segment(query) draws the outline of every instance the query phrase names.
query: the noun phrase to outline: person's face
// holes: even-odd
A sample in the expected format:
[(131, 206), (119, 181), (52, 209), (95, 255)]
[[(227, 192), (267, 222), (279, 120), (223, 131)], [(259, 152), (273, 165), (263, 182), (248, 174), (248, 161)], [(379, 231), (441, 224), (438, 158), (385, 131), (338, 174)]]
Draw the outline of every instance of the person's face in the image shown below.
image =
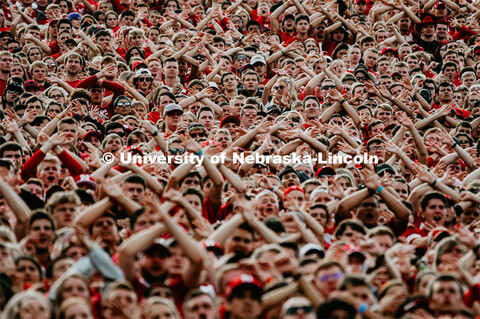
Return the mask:
[(319, 117), (321, 113), (321, 110), (317, 101), (313, 99), (310, 99), (306, 101), (304, 106), (305, 112), (307, 119), (315, 119)]
[(235, 91), (237, 87), (237, 84), (236, 77), (232, 74), (225, 76), (223, 80), (223, 84), (226, 91)]
[(440, 101), (447, 103), (453, 100), (453, 91), (451, 87), (449, 86), (443, 86), (438, 89), (438, 97)]
[(249, 91), (254, 91), (258, 89), (259, 82), (256, 75), (251, 74), (244, 76), (243, 84), (244, 88)]
[(355, 13), (361, 14), (365, 14), (367, 7), (366, 3), (365, 1), (361, 1), (357, 3), (354, 6)]
[(326, 211), (322, 208), (320, 207), (316, 207), (318, 208), (310, 209), (310, 214), (318, 223), (324, 227), (326, 227), (327, 221), (327, 215)]
[(184, 196), (185, 199), (197, 212), (201, 212), (202, 210), (202, 204), (201, 200), (197, 195), (193, 194), (188, 194)]
[(432, 293), (429, 304), (431, 309), (436, 313), (449, 312), (458, 312), (462, 308), (463, 304), (462, 299), (462, 294), (459, 285), (454, 281), (438, 281), (433, 284), (432, 289)]
[(419, 63), (418, 59), (412, 57), (408, 57), (406, 60), (407, 65), (408, 65), (410, 70), (414, 69), (415, 68), (419, 67)]
[(256, 111), (255, 109), (250, 109), (245, 108), (243, 111), (243, 115), (241, 117), (241, 121), (243, 126), (248, 129), (249, 127), (253, 125), (255, 121), (257, 116)]
[(225, 246), (226, 250), (226, 253), (231, 253), (238, 254), (246, 256), (253, 250), (253, 242), (252, 244), (253, 239), (251, 234), (249, 231), (241, 229), (236, 229), (233, 233), (228, 239)]
[(130, 16), (124, 16), (120, 21), (120, 25), (123, 26), (133, 26), (134, 18), (135, 17), (128, 15)]
[(192, 176), (185, 178), (182, 183), (181, 190), (185, 189), (189, 187), (194, 187), (192, 188), (200, 189), (200, 181), (198, 177), (196, 176)]
[(319, 270), (317, 274), (316, 273), (315, 283), (317, 287), (320, 291), (324, 298), (328, 298), (330, 294), (338, 289), (338, 285), (341, 279), (344, 275), (343, 271), (336, 266), (325, 269)]
[(389, 76), (388, 78), (384, 78), (380, 79), (379, 84), (380, 85), (387, 87), (389, 87), (393, 82), (391, 78)]
[(202, 111), (199, 115), (199, 117), (198, 122), (203, 125), (204, 125), (207, 130), (209, 131), (211, 130), (214, 123), (214, 118), (213, 114), (209, 111)]
[(354, 48), (352, 49), (351, 49), (348, 55), (350, 62), (354, 65), (356, 65), (357, 64), (361, 57), (361, 51), (359, 49), (355, 48)]
[(451, 66), (446, 68), (445, 69), (443, 73), (447, 78), (452, 81), (454, 79), (456, 75), (456, 71), (455, 67)]
[(7, 55), (3, 55), (0, 59), (0, 71), (3, 71), (4, 73), (8, 73), (11, 71), (12, 67), (13, 59), (11, 56)]
[(63, 204), (58, 204), (53, 210), (53, 216), (52, 216), (58, 229), (71, 225), (74, 219), (77, 212), (77, 208), (75, 204), (71, 203), (67, 203)]
[(145, 190), (143, 186), (143, 185), (136, 183), (128, 183), (128, 182), (124, 184), (123, 189), (125, 193), (129, 198), (138, 203), (143, 203), (143, 202), (145, 195)]
[(37, 67), (32, 70), (32, 76), (34, 80), (38, 82), (42, 82), (45, 81), (47, 75), (47, 71), (45, 68), (41, 67)]
[(407, 183), (398, 182), (394, 182), (392, 186), (393, 186), (394, 190), (398, 193), (401, 198), (402, 199), (407, 200), (409, 195)]
[(447, 35), (448, 28), (447, 25), (443, 24), (438, 24), (436, 30), (437, 38), (444, 39)]
[(176, 77), (179, 73), (178, 63), (176, 62), (171, 61), (166, 63), (165, 70), (166, 77)]
[(31, 226), (29, 233), (35, 238), (33, 241), (34, 245), (37, 250), (43, 250), (41, 251), (47, 250), (49, 246), (53, 236), (53, 231), (52, 226), (49, 220), (45, 219), (40, 219), (34, 221)]
[(377, 38), (377, 42), (380, 43), (384, 41), (388, 38), (388, 35), (386, 31), (380, 31), (379, 33), (378, 31)]
[(474, 84), (475, 84), (475, 76), (473, 75), (467, 75), (462, 78), (462, 80), (463, 84), (469, 88)]
[(19, 261), (17, 266), (17, 270), (16, 270), (20, 278), (22, 278), (23, 282), (30, 283), (36, 283), (40, 281), (40, 274), (37, 269), (35, 265), (35, 264), (28, 260), (23, 259)]
[(377, 118), (383, 122), (387, 125), (390, 124), (391, 120), (392, 120), (393, 114), (391, 111), (385, 110), (379, 108), (378, 112), (377, 113)]
[(218, 316), (215, 305), (210, 297), (206, 295), (200, 295), (189, 300), (185, 308), (185, 319), (216, 319)]
[(271, 216), (278, 216), (279, 208), (278, 201), (274, 195), (272, 194), (268, 194), (263, 196), (258, 199), (255, 204), (255, 208), (257, 212), (263, 219), (268, 217)]
[(386, 74), (390, 66), (390, 62), (385, 60), (378, 63), (377, 68), (377, 69), (380, 74)]
[(378, 202), (372, 197), (365, 199), (362, 203), (361, 203), (357, 209), (357, 218), (363, 222), (367, 227), (373, 227), (377, 225), (377, 221), (379, 216), (379, 209)]
[(28, 184), (28, 188), (31, 193), (35, 195), (39, 198), (43, 200), (43, 188), (39, 185), (31, 183), (32, 184)]
[(32, 63), (36, 61), (41, 61), (42, 57), (42, 56), (41, 52), (37, 49), (33, 49), (29, 52), (28, 57), (30, 62)]
[(4, 152), (3, 158), (7, 158), (13, 161), (15, 168), (16, 171), (19, 172), (17, 171), (21, 168), (22, 162), (22, 155), (20, 150), (13, 151), (9, 150), (5, 151)]
[(291, 186), (298, 186), (300, 185), (300, 181), (298, 176), (296, 173), (292, 172), (285, 174), (282, 178), (282, 184), (285, 188), (285, 189)]
[(54, 282), (74, 264), (74, 263), (73, 259), (69, 258), (63, 258), (55, 263), (52, 268), (52, 278)]
[(43, 182), (45, 187), (47, 187), (54, 184), (58, 184), (60, 177), (61, 173), (60, 168), (58, 164), (53, 162), (44, 162), (38, 176), (42, 181)]
[(96, 239), (100, 239), (102, 242), (116, 244), (118, 237), (117, 228), (115, 222), (112, 218), (107, 216), (102, 217), (97, 219), (94, 223), (92, 229), (92, 238), (96, 240)]
[(22, 319), (47, 319), (51, 316), (47, 308), (38, 300), (31, 299), (22, 304), (19, 310), (19, 314), (20, 314), (19, 318)]
[(431, 199), (428, 203), (426, 209), (421, 211), (421, 214), (424, 218), (426, 223), (427, 222), (433, 224), (437, 227), (438, 226), (444, 226), (444, 224), (446, 220), (446, 209), (445, 205), (442, 200), (438, 199)]
[(435, 26), (433, 25), (427, 25), (422, 28), (422, 35), (429, 37), (433, 36), (435, 32)]
[(88, 301), (89, 299), (89, 293), (88, 288), (82, 280), (78, 278), (74, 277), (67, 279), (63, 287), (62, 298), (63, 302), (64, 301), (72, 297), (76, 297), (84, 299)]
[(258, 317), (261, 311), (261, 307), (260, 296), (259, 297), (255, 291), (249, 290), (244, 289), (237, 293), (228, 303), (228, 307), (233, 317), (241, 319), (245, 319), (254, 318)]
[(107, 301), (107, 307), (110, 305), (114, 304), (119, 307), (120, 307), (129, 314), (130, 311), (134, 311), (136, 304), (135, 294), (131, 291), (127, 289), (119, 288), (117, 288), (112, 292)]
[(66, 67), (67, 73), (69, 73), (71, 75), (76, 75), (81, 72), (82, 67), (80, 59), (79, 59), (76, 57), (70, 57), (66, 63)]

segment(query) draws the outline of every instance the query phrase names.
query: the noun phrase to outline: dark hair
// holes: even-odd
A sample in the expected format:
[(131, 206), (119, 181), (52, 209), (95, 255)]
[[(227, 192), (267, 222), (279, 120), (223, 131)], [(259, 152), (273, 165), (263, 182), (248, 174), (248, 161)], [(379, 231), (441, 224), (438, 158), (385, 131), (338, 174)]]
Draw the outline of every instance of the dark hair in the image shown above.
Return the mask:
[(351, 219), (349, 219), (341, 222), (336, 228), (334, 234), (336, 238), (337, 238), (341, 237), (348, 227), (352, 228), (353, 230), (361, 233), (366, 236), (366, 232), (364, 226), (359, 221)]
[(424, 210), (426, 209), (430, 200), (435, 199), (439, 199), (443, 202), (446, 207), (447, 204), (446, 199), (444, 195), (438, 192), (431, 192), (426, 194), (421, 198), (420, 205), (421, 209)]
[(55, 231), (55, 225), (54, 221), (45, 211), (41, 210), (36, 210), (31, 216), (29, 222), (28, 229), (30, 230), (32, 226), (35, 221), (44, 219), (49, 221), (51, 225), (52, 231)]
[(19, 143), (13, 142), (8, 142), (1, 145), (0, 150), (0, 158), (3, 158), (4, 156), (5, 151), (20, 151), (21, 154), (22, 152), (22, 148)]
[(343, 310), (347, 312), (347, 318), (352, 319), (356, 318), (357, 312), (356, 308), (351, 304), (343, 300), (339, 299), (332, 299), (325, 302), (319, 306), (316, 312), (318, 318), (330, 318), (335, 310)]
[(145, 190), (147, 186), (146, 183), (145, 179), (142, 176), (138, 175), (135, 174), (135, 175), (128, 176), (124, 181), (124, 183), (128, 183), (141, 184), (144, 189)]
[(34, 264), (35, 267), (39, 273), (40, 280), (43, 280), (43, 276), (44, 276), (40, 265), (33, 257), (25, 255), (26, 256), (21, 256), (16, 259), (15, 261), (15, 265), (18, 267), (19, 262), (23, 260), (27, 260)]
[(366, 280), (362, 277), (354, 275), (346, 275), (342, 280), (339, 286), (339, 291), (343, 291), (347, 290), (348, 286), (359, 287), (368, 287), (369, 289), (369, 285)]

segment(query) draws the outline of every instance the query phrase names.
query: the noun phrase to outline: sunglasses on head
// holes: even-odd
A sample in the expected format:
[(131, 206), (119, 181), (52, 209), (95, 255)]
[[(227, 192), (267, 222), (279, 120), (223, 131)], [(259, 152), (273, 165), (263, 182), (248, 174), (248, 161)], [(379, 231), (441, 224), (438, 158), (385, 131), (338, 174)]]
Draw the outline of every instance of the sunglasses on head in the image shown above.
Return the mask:
[(189, 136), (193, 138), (202, 137), (206, 137), (206, 134), (203, 132), (195, 132), (188, 134), (191, 135)]
[(299, 310), (302, 310), (303, 313), (307, 314), (312, 312), (313, 311), (313, 307), (311, 306), (293, 306), (295, 307), (291, 307), (286, 310), (286, 314), (290, 315), (294, 315), (298, 313)]
[(178, 148), (180, 149), (175, 148), (171, 148), (170, 150), (169, 148), (169, 153), (173, 155), (176, 155), (178, 153), (179, 155), (183, 155), (184, 154), (186, 150), (183, 148)]

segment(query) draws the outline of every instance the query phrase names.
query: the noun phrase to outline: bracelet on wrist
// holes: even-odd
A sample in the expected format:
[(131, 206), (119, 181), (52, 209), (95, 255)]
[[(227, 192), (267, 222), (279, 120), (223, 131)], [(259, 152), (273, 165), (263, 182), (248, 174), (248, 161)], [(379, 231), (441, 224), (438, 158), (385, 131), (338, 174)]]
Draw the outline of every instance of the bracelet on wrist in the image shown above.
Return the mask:
[(345, 104), (346, 100), (347, 99), (343, 99), (339, 102), (341, 106), (342, 105), (343, 105), (344, 102)]
[(359, 308), (359, 313), (361, 314), (365, 313), (368, 309), (368, 304), (365, 302), (363, 302)]
[(459, 145), (455, 142), (455, 143), (452, 144), (451, 148), (453, 149), (457, 146)]
[(157, 130), (156, 130), (152, 133), (152, 137), (157, 137), (155, 136), (159, 135), (159, 131)]
[(381, 184), (377, 189), (376, 192), (378, 194), (382, 193), (381, 192), (384, 188)]
[(203, 154), (203, 150), (201, 148), (196, 154), (197, 156), (201, 156)]
[(429, 185), (432, 187), (434, 187), (436, 185), (437, 181), (437, 179), (436, 179)]

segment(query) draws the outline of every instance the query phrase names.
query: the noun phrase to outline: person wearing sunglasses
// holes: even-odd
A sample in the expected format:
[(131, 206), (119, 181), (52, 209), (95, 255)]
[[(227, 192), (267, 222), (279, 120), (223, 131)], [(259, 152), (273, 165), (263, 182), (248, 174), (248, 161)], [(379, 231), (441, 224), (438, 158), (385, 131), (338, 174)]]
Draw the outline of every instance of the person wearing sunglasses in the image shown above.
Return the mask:
[(146, 94), (146, 95), (150, 93), (152, 86), (153, 82), (153, 78), (151, 73), (150, 70), (143, 68), (144, 69), (140, 69), (136, 72), (135, 77), (133, 81), (136, 89)]
[(122, 95), (118, 97), (117, 98), (114, 103), (114, 113), (126, 116), (124, 115), (129, 115), (131, 111), (131, 100), (127, 97), (123, 95)]
[(307, 298), (303, 297), (292, 297), (286, 301), (283, 305), (281, 313), (281, 319), (315, 319), (314, 308), (312, 304)]
[(187, 132), (190, 137), (194, 139), (198, 142), (197, 139), (201, 139), (209, 137), (208, 136), (206, 128), (201, 124), (199, 123), (192, 123), (188, 128)]
[(256, 108), (252, 105), (251, 104), (247, 104), (242, 108), (241, 113), (241, 117), (242, 127), (246, 129), (248, 129), (253, 125), (255, 121), (257, 116), (257, 112)]

